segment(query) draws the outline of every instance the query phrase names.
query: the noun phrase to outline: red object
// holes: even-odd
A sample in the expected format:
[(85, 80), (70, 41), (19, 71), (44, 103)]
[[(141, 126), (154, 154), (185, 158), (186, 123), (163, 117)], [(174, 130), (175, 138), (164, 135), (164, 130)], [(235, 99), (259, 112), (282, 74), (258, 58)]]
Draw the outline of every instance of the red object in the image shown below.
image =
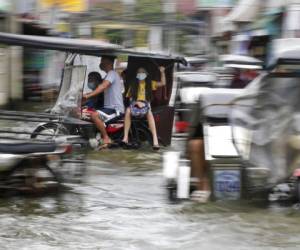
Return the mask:
[(88, 107), (86, 110), (90, 112), (94, 112), (96, 110), (94, 108)]
[(189, 125), (189, 123), (185, 121), (176, 121), (175, 124), (175, 128), (177, 133), (182, 133), (187, 132)]
[(197, 5), (195, 0), (187, 0), (183, 1), (177, 1), (177, 10), (181, 13), (185, 15), (190, 15), (194, 14), (197, 10)]
[(68, 154), (72, 153), (73, 148), (72, 150), (72, 145), (69, 144), (64, 146), (66, 147), (63, 149), (65, 149), (65, 153)]
[(123, 129), (124, 125), (123, 127), (123, 124), (111, 124), (107, 126), (106, 130), (108, 134), (112, 134), (122, 129)]
[(295, 169), (293, 173), (293, 176), (298, 177), (300, 177), (300, 169)]
[(83, 108), (81, 112), (84, 113), (86, 113), (90, 115), (94, 112), (95, 112), (95, 109), (91, 108)]
[(156, 123), (159, 123), (160, 121), (160, 116), (158, 115), (154, 115), (154, 119)]

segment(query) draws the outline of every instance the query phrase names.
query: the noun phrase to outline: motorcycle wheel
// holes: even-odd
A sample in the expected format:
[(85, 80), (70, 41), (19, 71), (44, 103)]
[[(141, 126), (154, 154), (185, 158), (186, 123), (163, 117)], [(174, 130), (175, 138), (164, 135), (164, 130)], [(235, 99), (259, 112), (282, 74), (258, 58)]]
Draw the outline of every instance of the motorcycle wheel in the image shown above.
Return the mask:
[(37, 127), (32, 133), (31, 135), (31, 139), (40, 139), (47, 140), (52, 139), (59, 135), (69, 135), (69, 131), (68, 130), (64, 125), (56, 123), (47, 123)]
[[(141, 147), (144, 142), (148, 142), (151, 146), (152, 144), (152, 135), (150, 131), (143, 128), (133, 128), (135, 129), (130, 129), (128, 137), (129, 141), (130, 149), (136, 149)], [(113, 134), (108, 135), (110, 136), (110, 137), (114, 142), (121, 143), (122, 140), (124, 135), (124, 131), (122, 130), (118, 132)]]

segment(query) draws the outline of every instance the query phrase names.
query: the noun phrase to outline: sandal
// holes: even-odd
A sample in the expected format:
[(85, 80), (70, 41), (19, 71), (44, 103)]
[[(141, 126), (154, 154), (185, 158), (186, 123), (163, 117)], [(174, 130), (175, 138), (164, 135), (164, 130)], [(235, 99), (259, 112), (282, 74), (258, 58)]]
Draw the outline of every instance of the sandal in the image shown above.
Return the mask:
[(154, 151), (158, 151), (160, 148), (160, 146), (158, 145), (153, 145), (152, 148)]
[(97, 149), (97, 150), (101, 150), (110, 148), (111, 143), (104, 143), (100, 145)]
[(122, 141), (121, 140), (120, 145), (123, 149), (130, 149), (130, 144), (128, 142)]
[(98, 148), (96, 149), (99, 150), (111, 148), (114, 143), (111, 141), (107, 143), (104, 143), (100, 144)]
[(210, 191), (200, 190), (195, 190), (197, 191), (193, 191), (191, 195), (191, 200), (194, 201), (201, 203), (207, 203), (209, 200), (211, 193)]

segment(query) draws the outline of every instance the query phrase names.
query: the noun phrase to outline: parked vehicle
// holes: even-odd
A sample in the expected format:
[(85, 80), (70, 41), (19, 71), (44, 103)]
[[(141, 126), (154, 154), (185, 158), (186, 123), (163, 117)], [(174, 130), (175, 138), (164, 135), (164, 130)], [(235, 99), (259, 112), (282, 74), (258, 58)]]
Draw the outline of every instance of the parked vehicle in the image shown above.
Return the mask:
[(260, 60), (253, 57), (241, 55), (229, 54), (225, 54), (227, 55), (222, 55), (219, 57), (219, 61), (222, 65), (223, 67), (230, 68), (249, 69), (253, 69), (258, 70), (262, 69), (263, 62)]
[[(1, 195), (15, 195), (22, 194), (37, 195), (51, 193), (59, 191), (66, 183), (81, 180), (85, 169), (84, 158), (79, 159), (79, 155), (75, 148), (75, 145), (64, 143), (60, 143), (53, 141), (25, 140), (21, 139), (10, 139), (6, 138), (0, 138), (0, 185)], [(72, 155), (73, 150), (76, 155), (76, 159)]]
[[(285, 200), (299, 201), (299, 152), (300, 146), (299, 125), (300, 57), (299, 39), (285, 39), (276, 41), (273, 60), (266, 72), (262, 73), (244, 89), (210, 89), (199, 94), (192, 121), (191, 128), (196, 127), (200, 124), (203, 128), (203, 136), (205, 152), (205, 159), (210, 171), (211, 199), (216, 200), (263, 199), (275, 200), (283, 198)], [(183, 175), (182, 166), (185, 170), (191, 166), (185, 154), (173, 153), (178, 159), (173, 169), (168, 163), (170, 159), (166, 154), (164, 158), (165, 175), (167, 179), (169, 194), (170, 198), (189, 198), (190, 192), (190, 178), (186, 178), (187, 174)]]
[(211, 60), (208, 56), (202, 55), (197, 55), (199, 56), (185, 57), (185, 59), (187, 63), (186, 65), (179, 65), (178, 71), (182, 72), (188, 71), (186, 72), (193, 71), (203, 71), (207, 65)]
[[(151, 106), (155, 119), (159, 139), (162, 145), (169, 145), (171, 141), (172, 128), (174, 113), (174, 108), (169, 105), (173, 82), (173, 72), (175, 63), (185, 63), (184, 58), (174, 57), (168, 54), (145, 52), (138, 52), (133, 50), (125, 49), (117, 45), (95, 41), (74, 39), (20, 35), (4, 33), (0, 33), (0, 43), (11, 45), (40, 48), (38, 49), (56, 50), (68, 53), (66, 58), (64, 70), (58, 98), (54, 106), (48, 110), (48, 113), (39, 113), (4, 111), (0, 111), (0, 119), (11, 119), (24, 121), (41, 122), (33, 131), (31, 137), (35, 138), (40, 134), (49, 134), (49, 137), (56, 137), (60, 135), (75, 135), (87, 141), (92, 138), (96, 137), (97, 131), (94, 125), (88, 121), (82, 120), (82, 112), (81, 103), (83, 90), (87, 80), (87, 72), (90, 72), (89, 65), (83, 63), (83, 56), (95, 57), (99, 59), (102, 55), (119, 56), (127, 56), (127, 70), (125, 84), (134, 77), (135, 71), (140, 64), (147, 64), (151, 74), (155, 79), (159, 77), (158, 66), (164, 66), (166, 69), (166, 86), (155, 93)], [(122, 117), (118, 114), (114, 117), (110, 117), (106, 122), (108, 132), (113, 138), (121, 138), (122, 129)], [(134, 120), (130, 135), (135, 140), (139, 141), (147, 139), (150, 140), (149, 135), (150, 131), (139, 121)]]

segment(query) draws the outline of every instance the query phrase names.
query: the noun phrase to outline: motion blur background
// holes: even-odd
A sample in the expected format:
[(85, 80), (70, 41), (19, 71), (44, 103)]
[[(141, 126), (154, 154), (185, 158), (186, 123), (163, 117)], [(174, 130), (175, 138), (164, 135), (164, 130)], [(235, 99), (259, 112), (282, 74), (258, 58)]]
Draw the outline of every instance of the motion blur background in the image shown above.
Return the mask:
[[(0, 31), (32, 35), (68, 37), (100, 40), (145, 50), (167, 51), (185, 56), (204, 56), (214, 61), (217, 55), (231, 53), (231, 54), (250, 55), (267, 62), (272, 52), (272, 40), (276, 38), (300, 36), (300, 0), (194, 0), (52, 0), (0, 0)], [(63, 63), (63, 54), (58, 52), (16, 47), (0, 47), (0, 105), (4, 105), (14, 100), (27, 99), (39, 101), (53, 99), (59, 85)]]
[[(184, 204), (168, 204), (161, 171), (162, 154), (141, 150), (124, 151), (120, 150), (109, 150), (105, 152), (91, 151), (87, 157), (88, 173), (83, 182), (78, 185), (74, 184), (69, 192), (55, 196), (25, 199), (20, 197), (0, 200), (0, 225), (3, 229), (0, 238), (1, 249), (177, 249), (199, 249), (199, 245), (206, 249), (298, 249), (300, 244), (299, 237), (299, 209), (272, 205), (268, 208), (254, 207), (246, 203), (210, 203), (206, 206), (198, 206), (190, 203)], [(192, 74), (177, 79), (189, 86), (206, 78), (205, 84), (220, 83), (228, 82), (225, 73), (219, 69), (219, 55), (230, 54), (251, 56), (263, 61), (264, 67), (272, 57), (272, 42), (277, 38), (300, 37), (300, 0), (36, 0), (0, 0), (0, 32), (6, 32), (29, 35), (51, 36), (69, 38), (89, 39), (109, 42), (138, 50), (161, 51), (199, 60), (200, 64), (191, 70), (201, 71), (200, 77)], [(22, 110), (38, 111), (43, 110), (56, 99), (64, 65), (65, 53), (58, 51), (51, 51), (0, 45), (0, 107), (9, 105), (10, 110), (19, 105)], [(178, 137), (170, 147), (171, 150), (184, 151), (185, 145), (185, 137)], [(17, 123), (22, 130), (33, 129), (31, 124), (22, 121)], [(8, 123), (5, 119), (0, 125), (14, 126), (16, 122)], [(118, 58), (117, 68), (122, 68), (122, 58)]]

